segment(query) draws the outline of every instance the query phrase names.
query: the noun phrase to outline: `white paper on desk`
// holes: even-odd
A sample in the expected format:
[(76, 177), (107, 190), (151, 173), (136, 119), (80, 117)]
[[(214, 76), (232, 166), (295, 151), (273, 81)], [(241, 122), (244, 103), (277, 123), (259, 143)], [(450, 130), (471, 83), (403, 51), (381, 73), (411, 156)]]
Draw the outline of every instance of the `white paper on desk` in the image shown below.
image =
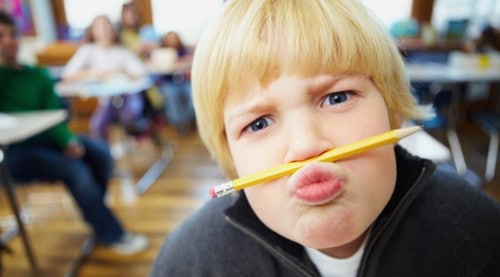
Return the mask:
[(0, 130), (6, 129), (14, 127), (16, 123), (16, 119), (13, 117), (9, 115), (4, 113), (0, 113)]
[(118, 95), (129, 94), (137, 93), (152, 86), (152, 82), (147, 78), (142, 79), (138, 80), (131, 80), (128, 78), (124, 78), (117, 77), (108, 79), (104, 82), (97, 82), (85, 84), (81, 89), (83, 90), (85, 96), (90, 97), (105, 97)]

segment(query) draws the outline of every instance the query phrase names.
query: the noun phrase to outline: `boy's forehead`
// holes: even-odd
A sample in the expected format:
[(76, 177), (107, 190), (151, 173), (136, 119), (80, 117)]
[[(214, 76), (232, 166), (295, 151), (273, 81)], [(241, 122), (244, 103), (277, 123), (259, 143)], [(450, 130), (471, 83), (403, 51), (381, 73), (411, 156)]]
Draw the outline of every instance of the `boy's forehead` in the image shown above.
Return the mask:
[[(317, 74), (313, 76), (305, 76), (293, 74), (283, 74), (267, 83), (263, 83), (256, 81), (250, 83), (246, 86), (239, 85), (230, 87), (227, 94), (223, 97), (224, 101), (224, 113), (226, 118), (231, 116), (232, 113), (240, 113), (242, 109), (244, 109), (262, 101), (267, 101), (264, 99), (266, 94), (271, 93), (275, 90), (287, 89), (292, 93), (297, 83), (291, 80), (300, 80), (304, 81), (304, 89), (308, 91), (322, 91), (328, 89), (337, 82), (341, 80), (347, 80), (347, 82), (354, 82), (360, 78), (365, 77), (361, 74), (323, 74)], [(291, 83), (292, 88), (284, 88), (288, 83)]]
[(241, 85), (235, 86), (229, 86), (227, 93), (224, 98), (223, 96), (224, 110), (226, 111), (228, 107), (238, 106), (250, 100), (256, 96), (256, 92), (264, 88), (258, 82), (254, 82), (246, 86)]

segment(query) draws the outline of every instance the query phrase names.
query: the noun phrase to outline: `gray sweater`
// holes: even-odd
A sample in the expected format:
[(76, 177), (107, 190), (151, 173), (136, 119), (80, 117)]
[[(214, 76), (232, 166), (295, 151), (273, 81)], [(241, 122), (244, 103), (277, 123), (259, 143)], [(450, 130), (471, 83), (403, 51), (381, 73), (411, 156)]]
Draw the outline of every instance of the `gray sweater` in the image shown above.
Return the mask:
[[(396, 188), (391, 199), (374, 224), (359, 269), (358, 276), (500, 276), (500, 205), (476, 188), (470, 186), (452, 171), (435, 166), (432, 162), (411, 156), (402, 147), (396, 146), (398, 174)], [(228, 196), (208, 201), (205, 206), (186, 219), (179, 228), (169, 234), (152, 268), (150, 276), (319, 276), (317, 269), (308, 257), (303, 247), (273, 232), (260, 222), (249, 205), (243, 192), (235, 197)]]

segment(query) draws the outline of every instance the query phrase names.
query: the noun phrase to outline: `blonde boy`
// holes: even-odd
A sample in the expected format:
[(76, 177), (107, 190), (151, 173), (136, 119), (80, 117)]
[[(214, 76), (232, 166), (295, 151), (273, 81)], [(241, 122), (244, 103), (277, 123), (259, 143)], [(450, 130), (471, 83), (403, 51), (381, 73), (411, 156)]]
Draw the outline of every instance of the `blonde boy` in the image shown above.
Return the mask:
[[(497, 203), (469, 186), (459, 177), (436, 166), (432, 162), (412, 156), (398, 145), (383, 146), (334, 163), (310, 163), (292, 175), (248, 188), (236, 195), (210, 201), (169, 236), (154, 265), (152, 276), (471, 276), (499, 274), (500, 209)], [(217, 22), (208, 29), (197, 46), (192, 73), (194, 100), (200, 136), (229, 179), (240, 177), (288, 162), (306, 160), (333, 148), (400, 127), (405, 120), (423, 117), (425, 113), (411, 97), (402, 59), (390, 37), (356, 0), (235, 0), (227, 2)]]

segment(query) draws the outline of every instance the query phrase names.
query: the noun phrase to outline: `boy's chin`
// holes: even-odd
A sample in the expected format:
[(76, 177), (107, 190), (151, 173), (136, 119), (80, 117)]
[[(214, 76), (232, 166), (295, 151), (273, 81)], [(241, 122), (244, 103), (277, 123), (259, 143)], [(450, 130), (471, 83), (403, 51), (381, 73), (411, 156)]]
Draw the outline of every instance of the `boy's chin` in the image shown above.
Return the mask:
[(355, 239), (362, 234), (364, 230), (360, 230), (359, 226), (357, 227), (351, 214), (347, 211), (337, 212), (329, 216), (310, 218), (300, 220), (295, 226), (294, 233), (292, 234), (293, 240), (303, 245), (313, 248), (320, 249), (336, 247), (346, 244)]

